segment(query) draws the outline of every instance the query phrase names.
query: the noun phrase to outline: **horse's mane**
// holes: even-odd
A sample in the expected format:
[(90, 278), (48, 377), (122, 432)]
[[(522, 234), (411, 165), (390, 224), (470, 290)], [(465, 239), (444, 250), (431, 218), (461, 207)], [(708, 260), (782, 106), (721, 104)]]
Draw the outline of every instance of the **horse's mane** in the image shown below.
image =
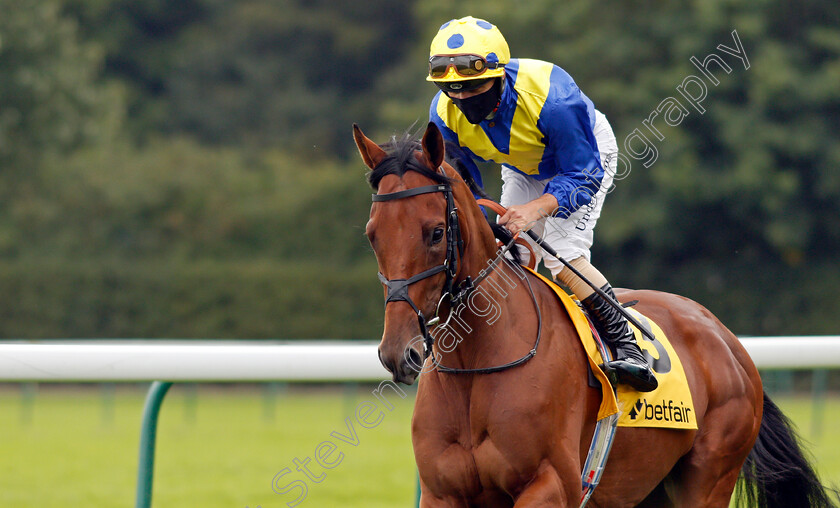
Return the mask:
[(415, 171), (437, 183), (451, 183), (449, 178), (425, 166), (415, 156), (415, 152), (422, 149), (420, 141), (413, 135), (406, 133), (399, 137), (394, 136), (386, 143), (381, 146), (388, 155), (380, 161), (374, 169), (368, 173), (368, 182), (374, 190), (378, 190), (378, 185), (385, 176), (392, 174), (401, 177), (408, 171)]
[[(451, 183), (451, 179), (442, 174), (432, 170), (420, 162), (415, 156), (416, 151), (422, 150), (421, 142), (416, 136), (406, 132), (401, 136), (394, 136), (386, 143), (382, 147), (388, 155), (372, 170), (367, 175), (369, 183), (374, 190), (378, 190), (378, 185), (384, 177), (391, 174), (401, 177), (408, 171), (414, 171), (438, 183)], [(446, 162), (450, 164), (466, 183), (474, 196), (491, 199), (487, 193), (476, 182), (464, 161), (465, 155), (459, 146), (451, 142), (446, 142)], [(503, 226), (487, 219), (494, 236), (504, 244), (508, 244), (513, 238), (512, 234)], [(511, 249), (510, 252), (516, 262), (522, 264), (518, 249)]]

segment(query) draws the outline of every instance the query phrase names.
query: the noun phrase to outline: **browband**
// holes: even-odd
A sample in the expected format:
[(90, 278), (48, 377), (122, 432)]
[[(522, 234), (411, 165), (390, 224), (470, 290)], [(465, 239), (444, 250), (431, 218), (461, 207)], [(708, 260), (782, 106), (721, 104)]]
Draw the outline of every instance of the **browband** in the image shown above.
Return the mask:
[(422, 194), (440, 192), (449, 192), (449, 187), (445, 184), (423, 186), (385, 194), (372, 194), (372, 201), (377, 202), (393, 200)]

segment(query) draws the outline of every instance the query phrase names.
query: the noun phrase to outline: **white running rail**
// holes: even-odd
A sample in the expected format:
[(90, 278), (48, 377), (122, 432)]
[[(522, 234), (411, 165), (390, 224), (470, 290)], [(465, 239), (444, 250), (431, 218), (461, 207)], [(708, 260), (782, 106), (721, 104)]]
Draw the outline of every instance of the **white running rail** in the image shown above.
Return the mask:
[[(390, 378), (390, 374), (379, 364), (376, 344), (369, 342), (289, 342), (285, 343), (245, 342), (193, 342), (129, 341), (104, 343), (92, 341), (71, 343), (55, 341), (38, 343), (0, 343), (0, 381), (56, 381), (79, 382), (114, 381), (213, 381), (218, 382), (259, 381), (380, 381)], [(840, 367), (840, 336), (743, 337), (742, 343), (760, 369), (815, 369)]]

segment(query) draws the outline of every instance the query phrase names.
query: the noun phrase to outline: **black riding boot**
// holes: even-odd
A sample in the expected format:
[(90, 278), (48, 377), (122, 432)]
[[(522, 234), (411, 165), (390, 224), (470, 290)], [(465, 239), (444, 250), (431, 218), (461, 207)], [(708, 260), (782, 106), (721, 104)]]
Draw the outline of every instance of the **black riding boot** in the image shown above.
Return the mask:
[[(658, 382), (635, 340), (634, 335), (625, 317), (615, 308), (603, 299), (598, 293), (594, 293), (581, 302), (594, 320), (594, 324), (602, 339), (615, 350), (615, 360), (607, 363), (607, 368), (614, 369), (619, 383), (626, 384), (641, 392), (650, 392), (657, 388)], [(615, 295), (610, 285), (607, 284), (600, 289), (617, 302)]]

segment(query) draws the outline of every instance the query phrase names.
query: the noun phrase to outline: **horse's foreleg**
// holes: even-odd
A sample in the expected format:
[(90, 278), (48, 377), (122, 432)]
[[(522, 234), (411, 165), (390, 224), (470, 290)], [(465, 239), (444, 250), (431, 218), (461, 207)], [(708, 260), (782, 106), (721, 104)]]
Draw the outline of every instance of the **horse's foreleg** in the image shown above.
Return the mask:
[(421, 495), (419, 503), (419, 508), (466, 508), (467, 506), (463, 500), (456, 499), (450, 496), (438, 497), (431, 493), (421, 478), (420, 481), (420, 485)]
[(466, 508), (468, 505), (461, 501), (450, 498), (437, 498), (429, 494), (422, 494), (420, 499), (419, 506), (421, 508)]
[(580, 489), (579, 485), (570, 490), (569, 485), (564, 484), (554, 467), (544, 464), (533, 481), (523, 490), (516, 500), (514, 508), (562, 507), (573, 506), (574, 495), (580, 496)]

